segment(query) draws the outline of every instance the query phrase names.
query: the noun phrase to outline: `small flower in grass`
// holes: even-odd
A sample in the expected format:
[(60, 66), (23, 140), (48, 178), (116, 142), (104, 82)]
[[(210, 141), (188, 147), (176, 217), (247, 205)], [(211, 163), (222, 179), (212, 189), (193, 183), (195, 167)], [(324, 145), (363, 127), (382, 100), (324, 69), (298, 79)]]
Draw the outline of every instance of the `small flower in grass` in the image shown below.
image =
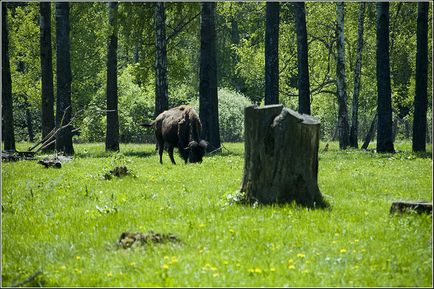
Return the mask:
[(229, 231), (231, 234), (235, 234), (235, 231), (233, 229), (229, 229)]
[(340, 248), (340, 253), (346, 253), (347, 251), (347, 249), (343, 248), (341, 250)]
[(163, 269), (168, 270), (169, 269), (169, 265), (167, 264), (163, 264), (162, 267)]
[(261, 274), (262, 272), (263, 271), (259, 268), (255, 268), (254, 271), (256, 273)]
[(276, 268), (275, 267), (271, 267), (270, 270), (270, 272), (275, 272), (276, 270)]
[(178, 262), (178, 260), (176, 256), (172, 256), (171, 259), (171, 263), (174, 264)]
[(305, 254), (303, 253), (299, 253), (298, 252), (297, 257), (301, 258), (305, 258)]
[(295, 269), (295, 265), (291, 264), (288, 266), (289, 271), (290, 270), (294, 270)]
[(112, 277), (113, 276), (112, 272), (108, 272), (110, 273), (107, 273), (107, 277)]
[(75, 260), (80, 260), (82, 258), (79, 256), (74, 257), (77, 259)]

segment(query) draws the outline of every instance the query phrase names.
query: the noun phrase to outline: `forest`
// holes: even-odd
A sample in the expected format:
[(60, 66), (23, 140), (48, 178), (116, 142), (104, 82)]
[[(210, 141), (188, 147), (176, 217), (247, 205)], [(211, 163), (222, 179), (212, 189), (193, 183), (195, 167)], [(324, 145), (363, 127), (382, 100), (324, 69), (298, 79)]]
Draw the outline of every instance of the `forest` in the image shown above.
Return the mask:
[[(335, 3), (308, 2), (304, 5), (284, 2), (274, 7), (264, 2), (217, 2), (210, 13), (212, 17), (205, 33), (201, 35), (201, 8), (198, 2), (169, 2), (165, 4), (124, 2), (113, 4), (95, 2), (66, 4), (64, 8), (37, 2), (3, 2), (3, 64), (9, 63), (10, 69), (3, 69), (2, 114), (3, 140), (38, 142), (59, 124), (66, 107), (65, 124), (73, 117), (72, 127), (65, 130), (76, 143), (105, 142), (107, 125), (116, 133), (115, 142), (128, 143), (154, 142), (153, 133), (138, 124), (152, 119), (161, 111), (182, 104), (191, 104), (198, 111), (202, 105), (201, 118), (210, 118), (215, 128), (204, 127), (204, 135), (215, 135), (211, 143), (243, 141), (243, 108), (251, 104), (267, 104), (267, 93), (273, 97), (268, 103), (281, 103), (287, 107), (313, 115), (321, 120), (321, 140), (339, 140), (343, 147), (360, 147), (362, 142), (376, 137), (378, 97), (377, 78), (377, 59), (386, 59), (377, 55), (378, 23), (376, 19), (376, 3), (346, 3), (341, 6)], [(424, 13), (425, 24), (432, 22), (431, 6), (427, 4), (424, 11), (418, 11), (418, 3), (391, 2), (387, 10), (388, 31), (382, 32), (388, 40), (388, 74), (390, 85), (386, 89), (390, 104), (378, 116), (381, 132), (384, 119), (390, 139), (412, 139), (416, 112), (425, 123), (425, 133), (419, 133), (428, 142), (432, 142), (432, 52), (432, 25), (425, 25), (427, 41), (426, 59), (426, 96), (422, 96), (423, 108), (415, 108), (417, 89), (425, 90), (418, 82), (416, 60), (419, 13)], [(210, 77), (201, 74), (201, 55), (201, 41), (207, 41), (213, 46), (209, 55), (215, 66), (215, 83), (207, 96), (201, 90), (201, 77)], [(62, 34), (57, 23), (64, 17), (67, 34)], [(109, 112), (115, 105), (123, 108), (113, 113)], [(268, 37), (275, 47), (267, 47)]]
[[(246, 1), (182, 2), (110, 1), (104, 2), (2, 1), (2, 41), (1, 286), (6, 287), (287, 287), (432, 287), (432, 2), (355, 2), (292, 2)], [(177, 154), (173, 154), (173, 136), (178, 137)]]

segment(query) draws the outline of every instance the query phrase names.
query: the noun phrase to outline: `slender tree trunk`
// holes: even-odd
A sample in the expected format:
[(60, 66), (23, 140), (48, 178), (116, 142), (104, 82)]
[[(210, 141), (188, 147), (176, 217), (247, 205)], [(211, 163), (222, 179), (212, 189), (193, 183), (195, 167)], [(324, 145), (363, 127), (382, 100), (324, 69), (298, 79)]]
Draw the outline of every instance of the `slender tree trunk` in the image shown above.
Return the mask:
[(2, 138), (4, 142), (4, 151), (15, 151), (15, 142), (13, 112), (12, 87), (12, 83), (10, 70), (9, 51), (8, 33), (7, 16), (7, 2), (3, 2), (2, 4)]
[[(234, 77), (232, 81), (233, 85), (237, 91), (242, 91), (244, 86), (243, 80), (239, 74), (237, 69), (236, 68), (239, 61), (239, 57), (235, 51), (232, 51), (231, 55), (233, 71), (234, 71)], [(240, 38), (239, 34), (238, 23), (235, 16), (232, 16), (231, 21), (231, 39), (232, 43), (236, 46), (238, 46), (240, 42)]]
[(377, 152), (381, 153), (394, 152), (394, 147), (392, 137), (392, 117), (391, 94), (390, 66), (389, 57), (389, 2), (379, 2), (376, 4), (377, 10), (377, 53), (376, 57), (377, 63), (377, 85), (378, 89), (377, 108), (378, 115), (377, 134)]
[(275, 104), (279, 103), (279, 67), (278, 50), (279, 28), (279, 13), (280, 7), (278, 2), (266, 2), (266, 20), (265, 43), (265, 104)]
[[(56, 61), (57, 83), (56, 116), (56, 128), (67, 124), (70, 122), (72, 109), (71, 104), (71, 87), (72, 77), (70, 61), (70, 44), (69, 33), (70, 29), (69, 14), (69, 2), (55, 2), (56, 30)], [(71, 125), (59, 131), (59, 132), (56, 136), (56, 151), (65, 153), (67, 155), (72, 155), (74, 151), (72, 142)]]
[(216, 2), (201, 2), (201, 30), (200, 70), (199, 99), (199, 112), (202, 125), (202, 138), (209, 142), (208, 150), (210, 151), (219, 148), (221, 144), (219, 130), (218, 107), (217, 82), (216, 42), (215, 16), (216, 10)]
[(298, 68), (298, 88), (299, 92), (298, 103), (298, 112), (311, 115), (310, 104), (310, 86), (309, 79), (308, 56), (308, 50), (307, 35), (305, 13), (305, 6), (304, 2), (293, 2), (294, 8), (294, 12), (297, 36), (297, 46)]
[(117, 75), (117, 57), (118, 39), (117, 32), (118, 34), (117, 19), (117, 2), (109, 2), (109, 25), (112, 29), (112, 33), (109, 37), (108, 43), (107, 62), (107, 84), (106, 88), (107, 108), (107, 119), (106, 134), (105, 147), (106, 151), (119, 151), (119, 130), (118, 107), (118, 98)]
[(165, 26), (165, 6), (164, 2), (157, 2), (155, 5), (155, 35), (156, 55), (155, 66), (156, 80), (155, 87), (156, 91), (155, 100), (155, 118), (162, 112), (169, 108), (168, 99), (167, 65), (166, 39)]
[(340, 149), (346, 149), (349, 145), (349, 127), (348, 120), (347, 103), (346, 84), (345, 61), (345, 55), (344, 22), (344, 3), (339, 1), (336, 5), (337, 9), (337, 28), (336, 32), (337, 42), (337, 60), (336, 75), (337, 83), (338, 105), (338, 111), (339, 143)]
[(374, 138), (377, 121), (377, 113), (376, 113), (371, 123), (370, 128), (364, 140), (364, 142), (361, 148), (362, 149), (367, 149), (371, 140)]
[(356, 59), (354, 77), (354, 89), (352, 103), (352, 122), (350, 130), (350, 146), (358, 149), (358, 101), (360, 89), (361, 70), (362, 60), (363, 39), (364, 29), (364, 21), (365, 3), (361, 1), (359, 5), (358, 24), (358, 37), (357, 44)]
[[(54, 113), (54, 101), (53, 80), (52, 57), (51, 34), (51, 3), (47, 2), (40, 2), (40, 51), (42, 92), (41, 97), (41, 114), (42, 140), (52, 131), (55, 126)], [(55, 148), (54, 143), (53, 144), (43, 149), (43, 151), (50, 151)]]
[(413, 136), (412, 143), (412, 150), (415, 152), (419, 151), (426, 152), (426, 140), (427, 118), (427, 106), (428, 102), (427, 97), (427, 86), (428, 44), (427, 40), (428, 38), (428, 16), (429, 2), (419, 2), (418, 5), (417, 30), (417, 42), (416, 65), (416, 84), (414, 106)]
[(32, 117), (30, 109), (30, 105), (26, 100), (25, 104), (26, 108), (26, 122), (29, 138), (29, 142), (33, 142), (34, 140), (34, 134), (32, 122)]

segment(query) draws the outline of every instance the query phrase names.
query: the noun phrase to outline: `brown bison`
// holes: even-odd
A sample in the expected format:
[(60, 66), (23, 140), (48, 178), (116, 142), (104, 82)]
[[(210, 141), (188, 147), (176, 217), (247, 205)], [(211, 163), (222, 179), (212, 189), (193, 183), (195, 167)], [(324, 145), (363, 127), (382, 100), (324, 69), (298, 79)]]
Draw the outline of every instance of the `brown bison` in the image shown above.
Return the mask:
[(186, 105), (182, 105), (165, 111), (159, 114), (156, 119), (149, 124), (142, 124), (147, 127), (154, 126), (155, 128), (155, 132), (160, 159), (160, 163), (162, 164), (162, 157), (164, 148), (166, 143), (169, 156), (172, 163), (176, 165), (173, 155), (173, 150), (176, 146), (185, 163), (190, 162), (192, 163), (201, 162), (207, 146), (207, 142), (199, 139), (200, 137), (202, 126), (199, 117), (196, 112), (191, 106)]

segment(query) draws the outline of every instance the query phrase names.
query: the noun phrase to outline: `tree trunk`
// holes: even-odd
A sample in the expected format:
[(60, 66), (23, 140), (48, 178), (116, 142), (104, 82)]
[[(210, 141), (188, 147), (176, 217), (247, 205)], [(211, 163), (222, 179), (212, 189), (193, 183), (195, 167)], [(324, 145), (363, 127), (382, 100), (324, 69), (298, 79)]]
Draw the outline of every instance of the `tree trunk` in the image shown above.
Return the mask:
[(11, 73), (10, 70), (8, 33), (7, 16), (7, 2), (3, 2), (2, 4), (2, 138), (4, 142), (4, 151), (15, 151), (15, 142), (13, 112), (12, 87)]
[(26, 95), (24, 102), (25, 111), (26, 115), (26, 125), (28, 133), (29, 139), (28, 137), (29, 142), (33, 142), (34, 140), (34, 134), (32, 122), (32, 117), (30, 108), (30, 104), (28, 101), (27, 97)]
[(413, 135), (412, 144), (412, 149), (415, 153), (419, 151), (426, 152), (426, 138), (427, 116), (427, 107), (428, 103), (427, 96), (427, 86), (428, 44), (427, 40), (428, 38), (428, 16), (429, 2), (420, 2), (418, 5), (417, 30), (417, 42), (416, 65), (416, 83), (414, 107)]
[(118, 98), (117, 75), (117, 55), (118, 39), (117, 32), (118, 34), (117, 19), (117, 2), (109, 2), (109, 25), (112, 29), (112, 33), (109, 37), (108, 43), (107, 60), (107, 84), (106, 88), (107, 108), (107, 123), (106, 130), (105, 151), (119, 151), (119, 130), (118, 107)]
[(377, 85), (378, 89), (377, 108), (378, 115), (377, 134), (377, 152), (381, 153), (394, 152), (394, 147), (392, 137), (392, 117), (391, 94), (390, 68), (389, 55), (389, 2), (378, 2), (377, 4), (377, 53), (376, 57), (377, 63), (376, 69), (377, 75)]
[(162, 112), (169, 108), (168, 99), (167, 67), (166, 37), (165, 28), (165, 6), (164, 2), (157, 2), (155, 5), (155, 37), (156, 55), (155, 66), (156, 80), (155, 87), (156, 91), (155, 100), (155, 118)]
[[(236, 68), (238, 64), (239, 60), (239, 57), (236, 51), (232, 50), (231, 56), (232, 62), (232, 68), (234, 72), (234, 76), (232, 80), (233, 86), (235, 87), (236, 91), (242, 91), (244, 87), (243, 79), (242, 78), (239, 74), (238, 70)], [(238, 26), (238, 23), (235, 16), (232, 16), (231, 21), (231, 40), (233, 45), (238, 46), (240, 43), (240, 38)]]
[[(69, 16), (69, 2), (55, 2), (56, 30), (56, 56), (57, 88), (56, 111), (56, 127), (58, 128), (69, 123), (71, 119), (71, 114), (72, 110), (71, 103), (71, 87), (72, 77), (70, 61), (70, 46), (69, 33), (70, 29)], [(71, 126), (69, 126), (59, 131), (59, 132), (56, 136), (56, 149), (59, 153), (61, 151), (67, 155), (72, 155), (74, 151), (72, 143)]]
[[(42, 140), (52, 131), (55, 126), (54, 115), (54, 101), (53, 80), (52, 57), (51, 34), (51, 3), (47, 2), (40, 2), (40, 50), (41, 72), (41, 82), (42, 86), (41, 103), (41, 114)], [(45, 152), (54, 150), (54, 142), (53, 144), (43, 149)]]
[(202, 138), (208, 141), (209, 145), (207, 149), (211, 151), (220, 147), (219, 121), (218, 116), (217, 74), (216, 49), (215, 8), (216, 10), (216, 2), (203, 2), (201, 5), (201, 39), (200, 62), (199, 104), (200, 108), (199, 112), (202, 125)]
[(265, 42), (265, 104), (275, 104), (279, 103), (279, 67), (278, 50), (279, 28), (279, 9), (280, 7), (278, 2), (266, 2), (266, 19)]
[(352, 103), (352, 122), (350, 130), (350, 135), (349, 139), (351, 147), (358, 148), (358, 101), (360, 89), (361, 70), (362, 60), (363, 37), (364, 29), (364, 21), (365, 3), (361, 2), (359, 5), (358, 26), (358, 37), (357, 44), (356, 59), (354, 77), (354, 89)]
[(361, 148), (366, 150), (368, 147), (371, 140), (374, 136), (377, 122), (377, 113), (376, 113), (372, 122), (369, 130), (364, 140), (364, 142)]
[(308, 115), (302, 115), (279, 104), (260, 107), (253, 105), (245, 108), (245, 156), (244, 173), (240, 192), (245, 193), (247, 200), (251, 202), (257, 201), (264, 204), (294, 202), (310, 207), (323, 207), (325, 203), (317, 184), (320, 121)]
[(337, 83), (338, 105), (338, 116), (339, 138), (339, 143), (340, 149), (346, 149), (349, 145), (349, 127), (348, 120), (347, 103), (346, 84), (345, 61), (345, 55), (344, 22), (344, 2), (340, 2), (336, 4), (337, 10), (337, 27), (336, 31), (337, 43), (337, 58), (336, 75)]
[(297, 37), (297, 48), (298, 70), (298, 82), (297, 84), (299, 92), (298, 103), (298, 112), (311, 115), (310, 104), (310, 86), (309, 79), (308, 56), (308, 50), (307, 35), (305, 13), (305, 6), (304, 2), (293, 2)]

